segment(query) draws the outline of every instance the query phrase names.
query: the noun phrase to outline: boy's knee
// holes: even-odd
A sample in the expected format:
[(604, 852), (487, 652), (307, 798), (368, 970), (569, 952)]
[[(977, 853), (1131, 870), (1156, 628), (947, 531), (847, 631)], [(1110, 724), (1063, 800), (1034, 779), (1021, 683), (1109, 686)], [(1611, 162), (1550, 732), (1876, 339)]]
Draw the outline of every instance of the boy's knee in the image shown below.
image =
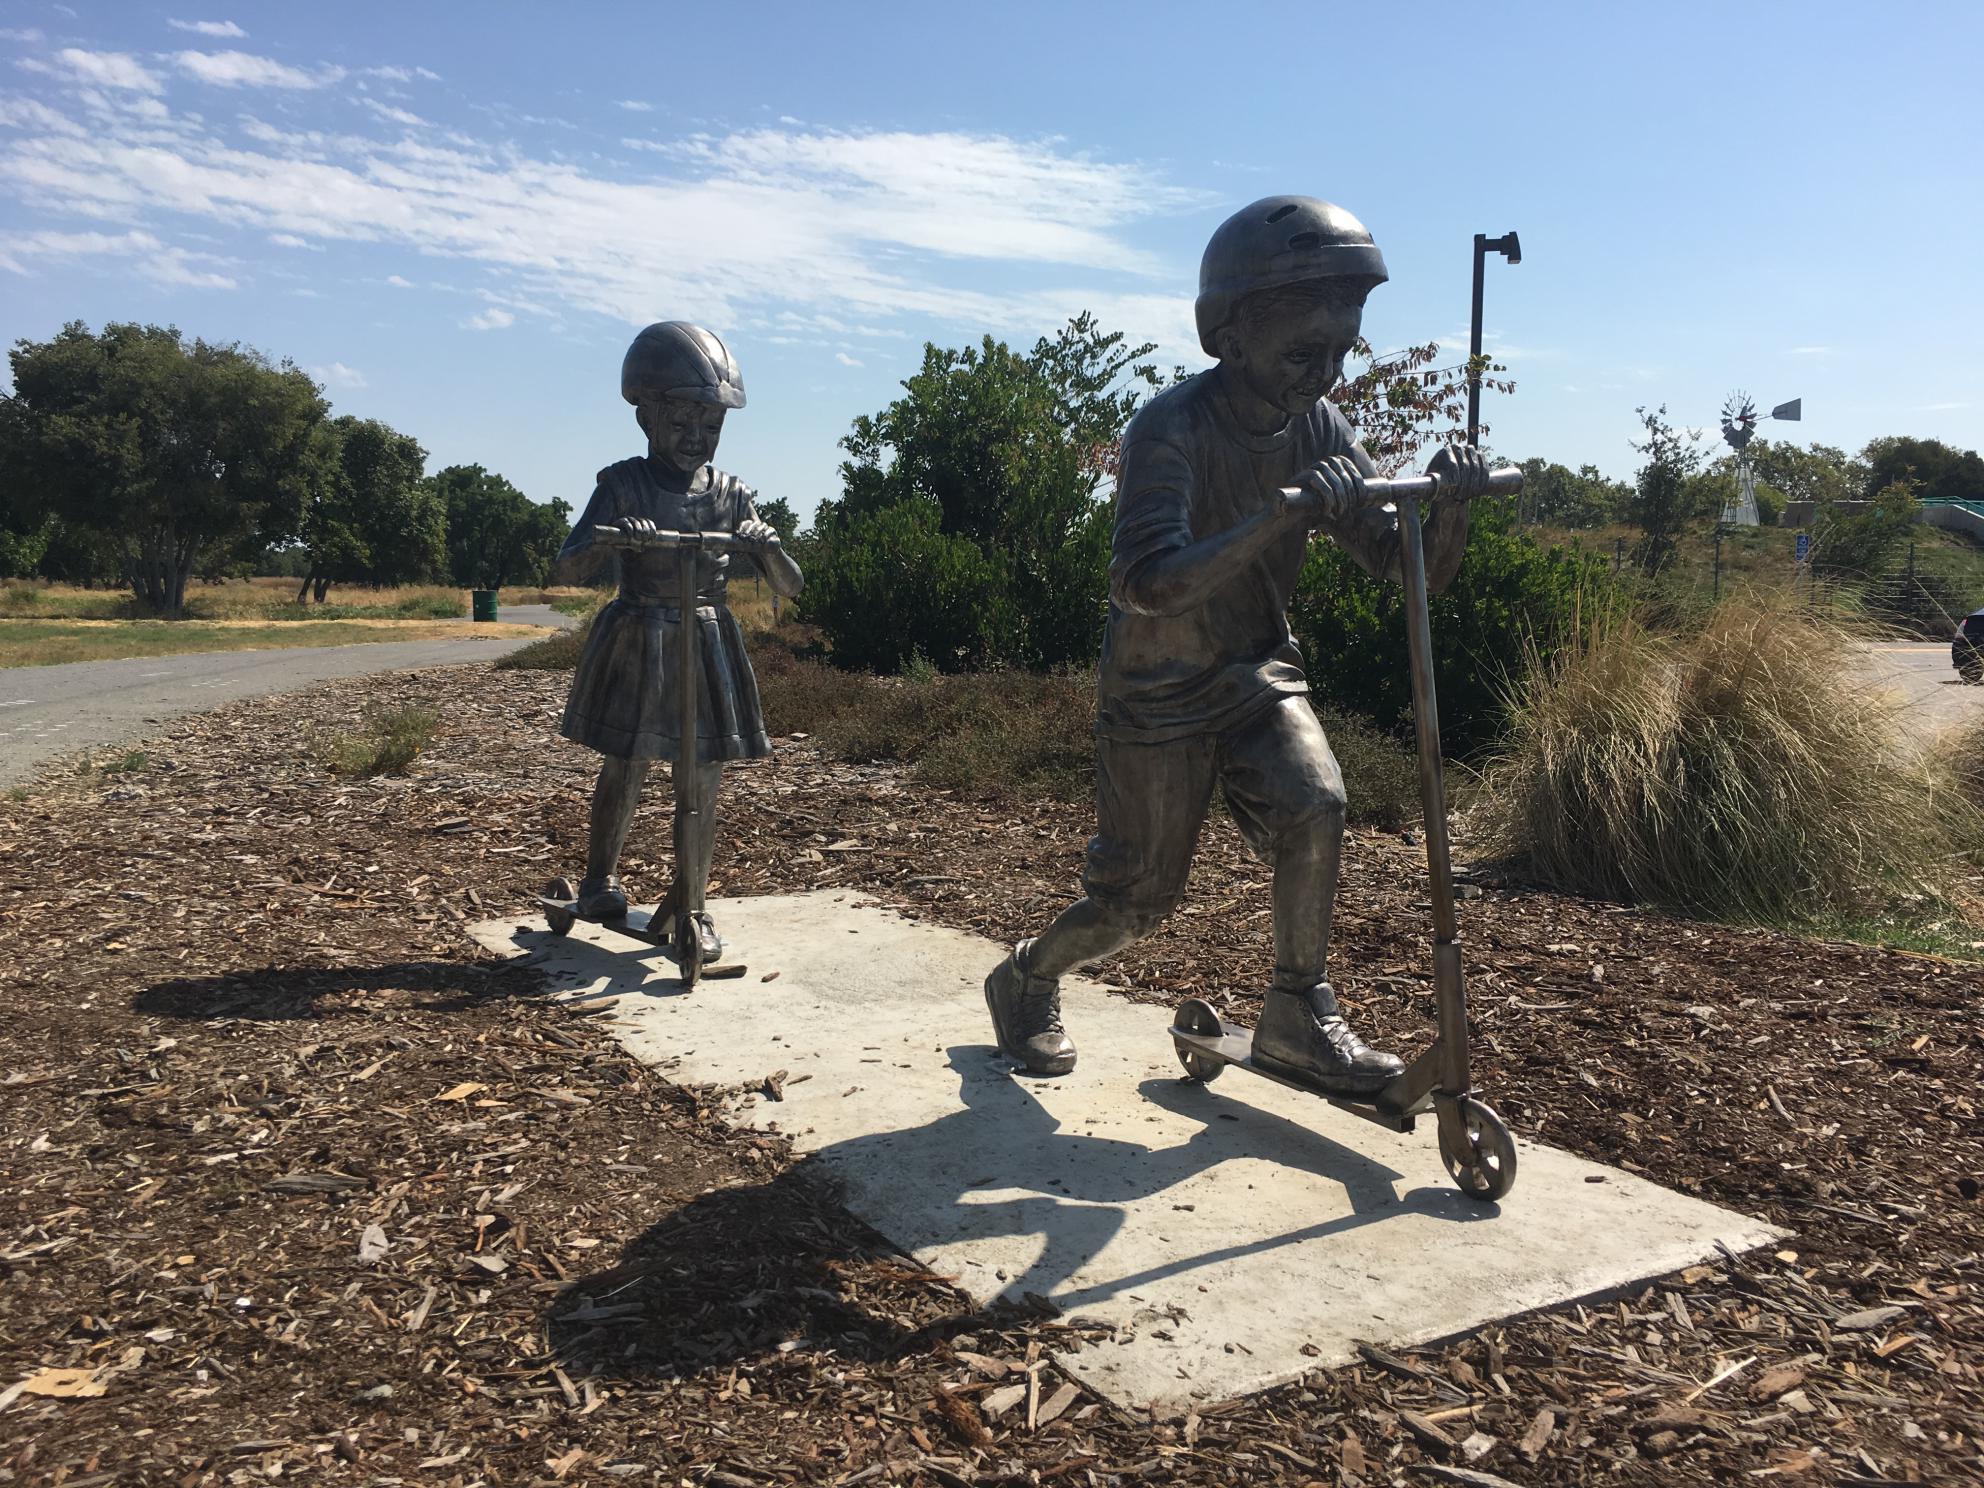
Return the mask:
[(1092, 878), (1084, 884), (1085, 895), (1100, 912), (1112, 935), (1127, 944), (1144, 938), (1156, 930), (1174, 910), (1182, 896), (1182, 886), (1176, 888), (1141, 885), (1127, 892)]
[(1105, 908), (1111, 920), (1134, 940), (1141, 940), (1154, 932), (1175, 909), (1179, 896), (1173, 895), (1162, 901), (1141, 901)]

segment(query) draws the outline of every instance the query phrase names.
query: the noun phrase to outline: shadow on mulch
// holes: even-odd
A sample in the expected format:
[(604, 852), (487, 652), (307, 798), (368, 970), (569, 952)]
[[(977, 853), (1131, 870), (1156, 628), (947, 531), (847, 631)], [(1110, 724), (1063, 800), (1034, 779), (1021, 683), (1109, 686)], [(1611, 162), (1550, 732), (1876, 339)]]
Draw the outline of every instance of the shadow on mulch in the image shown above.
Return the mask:
[(201, 1020), (240, 1019), (259, 1021), (315, 1020), (363, 1012), (366, 999), (387, 994), (415, 999), (411, 1006), (430, 1012), (456, 1012), (495, 1000), (536, 996), (541, 990), (541, 979), (534, 970), (516, 965), (447, 961), (410, 961), (363, 967), (265, 967), (203, 978), (173, 979), (142, 989), (133, 999), (134, 1010), (145, 1015)]
[[(1312, 1131), (1275, 1118), (1287, 1162), (1343, 1183), (1353, 1212), (1196, 1255), (1167, 1256), (1147, 1269), (1121, 1276), (1119, 1263), (1094, 1264), (1124, 1228), (1129, 1209), (1222, 1164), (1247, 1159), (1263, 1116), (1244, 1132), (1218, 1095), (1176, 1079), (1146, 1079), (1138, 1091), (1150, 1104), (1204, 1121), (1186, 1142), (1162, 1149), (1064, 1128), (989, 1047), (962, 1044), (947, 1051), (965, 1107), (921, 1126), (860, 1136), (828, 1146), (767, 1182), (702, 1193), (633, 1240), (612, 1268), (568, 1283), (548, 1310), (546, 1333), (570, 1373), (623, 1378), (683, 1376), (781, 1353), (822, 1353), (876, 1362), (921, 1352), (943, 1337), (1030, 1317), (1080, 1313), (1156, 1280), (1302, 1244), (1412, 1212), (1464, 1224), (1491, 1219), (1496, 1212), (1445, 1187), (1401, 1189), (1401, 1173)], [(1038, 1238), (1038, 1247), (986, 1309), (899, 1251), (844, 1208), (841, 1180), (869, 1192), (894, 1182), (916, 1185), (916, 1237)]]

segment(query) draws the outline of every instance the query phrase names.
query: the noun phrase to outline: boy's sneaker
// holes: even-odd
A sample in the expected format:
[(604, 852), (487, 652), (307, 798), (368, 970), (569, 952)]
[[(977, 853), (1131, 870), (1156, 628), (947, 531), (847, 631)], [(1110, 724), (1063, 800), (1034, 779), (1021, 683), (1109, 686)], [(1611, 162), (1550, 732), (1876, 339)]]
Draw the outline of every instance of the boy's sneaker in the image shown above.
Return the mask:
[(1077, 1053), (1061, 1022), (1059, 979), (1034, 976), (1025, 970), (1024, 957), (1033, 942), (1024, 940), (985, 980), (985, 995), (1000, 1050), (1034, 1074), (1059, 1075), (1073, 1070)]
[(1371, 1048), (1345, 1021), (1332, 988), (1324, 981), (1299, 990), (1272, 989), (1267, 995), (1253, 1042), (1254, 1061), (1282, 1073), (1297, 1076), (1338, 1095), (1373, 1096), (1406, 1068), (1398, 1056)]

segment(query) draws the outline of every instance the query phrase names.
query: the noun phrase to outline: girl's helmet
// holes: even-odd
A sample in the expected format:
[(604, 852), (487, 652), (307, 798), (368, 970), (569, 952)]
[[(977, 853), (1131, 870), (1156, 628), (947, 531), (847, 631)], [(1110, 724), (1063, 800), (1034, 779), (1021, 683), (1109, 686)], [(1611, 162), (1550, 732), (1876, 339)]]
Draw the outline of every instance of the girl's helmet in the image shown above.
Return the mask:
[(1320, 199), (1298, 196), (1275, 196), (1259, 200), (1227, 219), (1212, 235), (1202, 259), (1195, 315), (1201, 344), (1208, 355), (1217, 357), (1216, 333), (1231, 321), (1240, 299), (1253, 292), (1321, 278), (1359, 277), (1382, 283), (1389, 276), (1381, 253), (1364, 225), (1349, 212)]
[(636, 336), (622, 363), (622, 394), (626, 401), (636, 405), (662, 398), (678, 398), (735, 409), (745, 406), (745, 392), (737, 365), (724, 343), (713, 333), (685, 322), (671, 321), (649, 325)]

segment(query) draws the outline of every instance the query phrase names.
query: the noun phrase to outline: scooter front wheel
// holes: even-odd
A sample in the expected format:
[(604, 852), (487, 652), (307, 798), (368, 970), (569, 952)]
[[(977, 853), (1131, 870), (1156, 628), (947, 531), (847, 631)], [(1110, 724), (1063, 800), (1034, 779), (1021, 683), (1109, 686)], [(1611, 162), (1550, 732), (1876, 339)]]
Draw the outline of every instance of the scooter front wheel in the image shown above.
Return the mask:
[(1507, 1127), (1489, 1105), (1471, 1096), (1455, 1099), (1451, 1113), (1441, 1110), (1438, 1123), (1441, 1154), (1448, 1171), (1465, 1195), (1480, 1202), (1493, 1202), (1508, 1194), (1515, 1181), (1517, 1162), (1514, 1140)]
[(678, 967), (680, 979), (685, 989), (693, 989), (700, 980), (704, 964), (703, 943), (697, 916), (686, 910), (677, 914), (672, 929), (672, 948)]

